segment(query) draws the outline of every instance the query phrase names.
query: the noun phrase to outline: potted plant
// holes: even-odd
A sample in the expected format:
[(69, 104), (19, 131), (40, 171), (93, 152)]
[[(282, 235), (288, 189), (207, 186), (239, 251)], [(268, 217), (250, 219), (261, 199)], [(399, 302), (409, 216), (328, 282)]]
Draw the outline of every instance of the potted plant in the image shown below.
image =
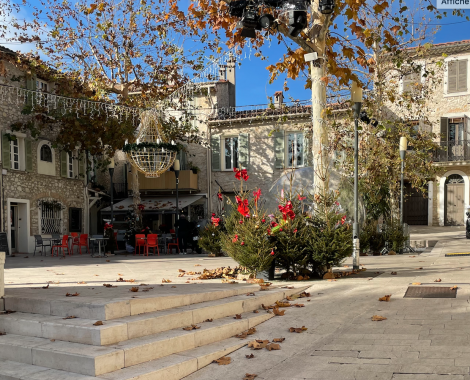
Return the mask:
[(200, 168), (196, 166), (190, 161), (191, 162), (188, 162), (190, 169), (194, 174), (198, 174), (199, 171), (200, 173)]

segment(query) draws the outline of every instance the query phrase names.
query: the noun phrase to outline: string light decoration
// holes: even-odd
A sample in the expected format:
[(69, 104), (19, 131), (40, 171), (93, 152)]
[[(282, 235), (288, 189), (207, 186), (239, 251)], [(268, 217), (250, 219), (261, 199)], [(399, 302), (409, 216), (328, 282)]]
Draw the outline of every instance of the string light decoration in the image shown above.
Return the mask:
[(129, 162), (139, 171), (144, 174), (146, 178), (156, 178), (169, 169), (173, 164), (179, 149), (177, 145), (168, 141), (163, 132), (163, 128), (161, 115), (156, 110), (149, 110), (141, 114), (141, 122), (136, 143), (130, 144), (126, 144), (123, 149), (127, 154)]

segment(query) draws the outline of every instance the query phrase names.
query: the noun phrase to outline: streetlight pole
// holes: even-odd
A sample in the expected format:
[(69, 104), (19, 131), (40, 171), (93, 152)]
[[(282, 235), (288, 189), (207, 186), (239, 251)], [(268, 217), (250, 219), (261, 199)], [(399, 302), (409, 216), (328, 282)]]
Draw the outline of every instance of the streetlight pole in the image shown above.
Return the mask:
[(358, 175), (358, 121), (360, 114), (362, 103), (362, 88), (359, 87), (356, 82), (352, 82), (351, 95), (352, 108), (354, 112), (354, 211), (353, 234), (353, 269), (359, 269), (360, 244), (359, 233), (360, 235), (358, 219)]
[[(178, 159), (176, 159), (173, 166), (175, 174), (176, 180), (176, 212), (175, 225), (179, 220), (179, 208), (178, 189), (179, 181), (180, 163)], [(175, 226), (175, 231), (176, 241), (178, 244), (178, 249), (179, 247), (179, 233), (178, 229), (179, 229), (178, 225)]]
[[(110, 208), (111, 212), (111, 215), (110, 220), (111, 218), (110, 224), (113, 225), (113, 195), (114, 191), (113, 180), (114, 168), (115, 164), (114, 161), (114, 157), (112, 157), (109, 165), (108, 166), (109, 173), (110, 177), (110, 190), (111, 204)], [(110, 251), (113, 256), (114, 254), (114, 246), (115, 242), (113, 241), (114, 239), (114, 228), (113, 226), (110, 242)]]
[(403, 222), (404, 202), (404, 177), (405, 159), (407, 148), (407, 138), (403, 136), (403, 137), (400, 138), (400, 146), (399, 144), (401, 163), (401, 182), (400, 203), (400, 225), (403, 226)]

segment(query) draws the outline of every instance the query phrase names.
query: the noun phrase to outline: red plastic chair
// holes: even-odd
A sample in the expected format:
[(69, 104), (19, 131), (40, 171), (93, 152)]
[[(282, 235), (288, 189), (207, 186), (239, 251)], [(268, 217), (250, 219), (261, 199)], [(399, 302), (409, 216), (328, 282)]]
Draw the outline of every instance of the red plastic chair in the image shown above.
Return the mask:
[(74, 246), (78, 246), (79, 240), (78, 233), (74, 232), (70, 233), (70, 234), (72, 238), (72, 242), (71, 247), (72, 254), (73, 256)]
[(68, 244), (69, 235), (63, 235), (62, 242), (62, 244), (60, 245), (56, 245), (52, 246), (52, 256), (54, 256), (54, 249), (57, 248), (57, 256), (59, 256), (59, 250), (62, 249), (63, 256), (65, 257), (65, 253), (64, 249), (67, 249), (69, 256), (70, 254), (70, 250)]
[(88, 234), (81, 234), (79, 238), (78, 244), (76, 244), (78, 247), (79, 253), (82, 254), (81, 247), (86, 247), (88, 254), (90, 253), (89, 251), (88, 238)]
[(171, 254), (172, 251), (170, 249), (171, 246), (176, 246), (178, 253), (180, 253), (179, 243), (177, 238), (175, 238), (175, 242), (172, 242), (168, 244), (167, 251)]
[(135, 247), (134, 256), (136, 253), (138, 248), (139, 250), (139, 256), (141, 253), (141, 248), (143, 248), (144, 249), (144, 253), (145, 255), (145, 247), (146, 243), (145, 238), (145, 234), (136, 234), (135, 236), (136, 240), (135, 243)]
[(159, 254), (158, 239), (158, 235), (156, 234), (149, 234), (147, 237), (147, 239), (145, 247), (145, 251), (148, 257), (149, 249), (149, 248), (153, 248), (153, 255), (155, 255), (155, 247), (157, 250), (158, 256)]

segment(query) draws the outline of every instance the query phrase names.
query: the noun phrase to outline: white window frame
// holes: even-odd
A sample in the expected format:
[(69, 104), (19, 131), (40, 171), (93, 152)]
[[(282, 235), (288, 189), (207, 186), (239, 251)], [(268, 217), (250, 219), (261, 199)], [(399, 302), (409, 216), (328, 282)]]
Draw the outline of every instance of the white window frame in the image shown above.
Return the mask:
[[(14, 141), (10, 141), (10, 168), (7, 169), (18, 171), (24, 171), (26, 170), (25, 153), (25, 149), (24, 140), (26, 136), (25, 134), (21, 133), (11, 133), (13, 132), (7, 130), (6, 132), (11, 134), (12, 135), (16, 136), (16, 141)], [(13, 156), (13, 147), (15, 142), (17, 142), (18, 145), (19, 167), (18, 169), (13, 168), (13, 161), (14, 163)]]
[[(426, 62), (421, 60), (414, 63), (417, 65), (421, 65), (421, 84), (424, 84), (426, 79), (424, 76), (426, 69)], [(400, 94), (403, 94), (404, 87), (403, 78), (402, 76), (400, 79), (399, 87), (400, 91)]]
[[(225, 141), (226, 139), (230, 139), (237, 138), (238, 145), (238, 149), (240, 148), (239, 143), (239, 136), (237, 135), (230, 135), (226, 136), (222, 136), (221, 139), (221, 157), (222, 171), (233, 171), (234, 167), (233, 166), (233, 156), (234, 158), (233, 149), (233, 142), (232, 145), (232, 150), (231, 148), (232, 157), (231, 168), (227, 169), (226, 166), (225, 145)], [(239, 167), (239, 156), (238, 154), (237, 161)]]
[[(445, 58), (444, 63), (445, 61), (444, 78), (443, 84), (444, 86), (444, 97), (464, 96), (470, 94), (470, 54), (458, 56), (449, 57)], [(466, 59), (467, 61), (467, 90), (466, 92), (462, 92), (448, 93), (448, 63), (452, 61), (464, 60)]]
[[(73, 156), (76, 152), (74, 151), (71, 156), (70, 153), (67, 153), (67, 178), (71, 178), (74, 179), (78, 178), (78, 160), (72, 157), (75, 157)], [(72, 160), (72, 171), (70, 171), (70, 160)]]
[[(302, 163), (301, 165), (297, 165), (296, 161), (293, 167), (296, 168), (300, 168), (305, 167), (305, 133), (302, 131), (286, 131), (285, 136), (285, 155), (284, 153), (285, 159), (285, 167), (288, 168), (292, 168), (292, 166), (289, 162), (289, 135), (291, 134), (295, 134), (296, 136), (296, 140), (294, 141), (297, 141), (298, 135), (301, 134), (302, 136), (302, 145), (303, 149), (302, 156)], [(297, 155), (293, 153), (293, 158)]]

